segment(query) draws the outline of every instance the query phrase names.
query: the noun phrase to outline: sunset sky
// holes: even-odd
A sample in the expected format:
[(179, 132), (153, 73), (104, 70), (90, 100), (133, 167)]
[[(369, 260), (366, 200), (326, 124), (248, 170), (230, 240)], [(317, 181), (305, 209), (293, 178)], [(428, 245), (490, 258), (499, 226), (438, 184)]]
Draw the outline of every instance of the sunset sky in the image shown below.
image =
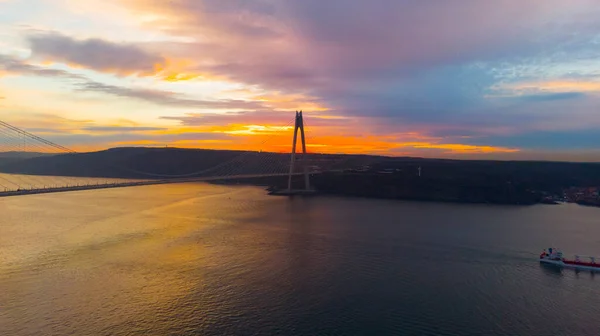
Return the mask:
[(295, 110), (304, 110), (310, 151), (334, 153), (362, 153), (434, 157), (600, 161), (600, 3), (596, 0), (164, 0), (0, 0), (0, 119), (65, 146), (84, 151), (120, 146), (159, 146), (287, 151), (291, 144), (291, 124)]

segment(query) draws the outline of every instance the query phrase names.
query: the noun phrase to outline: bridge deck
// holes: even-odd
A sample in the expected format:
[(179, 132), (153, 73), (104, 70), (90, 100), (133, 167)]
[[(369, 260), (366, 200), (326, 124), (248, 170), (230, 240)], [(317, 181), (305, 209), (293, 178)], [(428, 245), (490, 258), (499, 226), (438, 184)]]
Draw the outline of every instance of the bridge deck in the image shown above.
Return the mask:
[(289, 190), (290, 189), (284, 189), (280, 190), (276, 190), (269, 192), (269, 195), (280, 196), (313, 196), (317, 194), (317, 191), (315, 190), (293, 189)]
[[(195, 178), (175, 179), (141, 181), (117, 183), (101, 184), (93, 184), (87, 185), (50, 188), (28, 189), (12, 191), (4, 191), (0, 192), (0, 197), (18, 196), (40, 194), (64, 192), (103, 189), (129, 187), (165, 184), (184, 183), (202, 182), (237, 179), (245, 179), (266, 177), (289, 176), (289, 173), (278, 173), (276, 174), (256, 174), (238, 175), (226, 176), (204, 177)], [(302, 175), (302, 173), (295, 173), (292, 175)]]

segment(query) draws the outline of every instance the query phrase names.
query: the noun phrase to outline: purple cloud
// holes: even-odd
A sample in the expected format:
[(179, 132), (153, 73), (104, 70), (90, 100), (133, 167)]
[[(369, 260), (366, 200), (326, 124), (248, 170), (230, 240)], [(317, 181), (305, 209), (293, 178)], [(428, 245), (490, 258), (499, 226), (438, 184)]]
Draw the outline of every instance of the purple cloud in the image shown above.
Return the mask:
[(215, 141), (224, 142), (233, 141), (234, 137), (230, 135), (221, 133), (197, 132), (193, 132), (178, 134), (140, 134), (133, 132), (122, 132), (122, 133), (88, 134), (74, 134), (68, 133), (47, 135), (46, 139), (62, 144), (68, 147), (85, 146), (95, 146), (99, 144), (107, 145), (111, 147), (135, 144), (142, 141), (144, 146), (162, 146), (182, 142), (196, 142)]
[[(255, 0), (182, 0), (167, 2), (137, 0), (123, 1), (123, 5), (140, 14), (162, 14), (149, 27), (179, 37), (189, 37), (192, 42), (148, 43), (141, 45), (125, 45), (104, 41), (76, 40), (57, 34), (30, 38), (34, 55), (78, 64), (93, 69), (118, 73), (144, 72), (161, 59), (160, 55), (196, 62), (185, 71), (222, 77), (268, 90), (307, 95), (330, 109), (326, 114), (346, 117), (371, 134), (391, 134), (415, 131), (433, 137), (467, 137), (485, 143), (491, 136), (520, 134), (553, 130), (574, 132), (584, 129), (600, 130), (600, 123), (596, 113), (598, 98), (595, 92), (550, 91), (528, 94), (514, 90), (502, 91), (497, 88), (525, 81), (536, 82), (570, 79), (595, 81), (600, 77), (600, 69), (595, 63), (600, 48), (595, 41), (600, 24), (597, 18), (600, 13), (596, 0), (575, 0), (564, 2), (541, 0), (466, 0), (446, 1), (424, 0)], [(214, 102), (198, 101), (170, 92), (116, 86), (81, 80), (77, 89), (148, 101), (159, 105), (222, 110), (245, 110), (234, 114), (193, 114), (164, 117), (187, 125), (246, 124), (256, 120), (281, 122), (280, 116), (261, 103), (231, 100)], [(79, 80), (57, 70), (33, 68), (21, 64), (19, 71)], [(339, 123), (345, 119), (316, 120), (317, 124)], [(90, 50), (97, 51), (98, 57), (85, 58)]]
[(65, 79), (76, 80), (81, 80), (85, 79), (84, 77), (79, 75), (73, 74), (67, 71), (55, 69), (46, 68), (34, 65), (32, 65), (12, 57), (0, 54), (0, 69), (2, 69), (9, 73), (23, 74), (44, 77), (57, 77)]
[[(293, 112), (287, 111), (261, 110), (256, 110), (252, 111), (245, 111), (218, 113), (189, 113), (184, 115), (174, 116), (162, 116), (161, 119), (165, 120), (178, 121), (181, 125), (193, 127), (201, 126), (224, 126), (236, 124), (241, 125), (260, 125), (293, 126), (294, 119)], [(323, 127), (327, 128), (334, 127), (339, 127), (358, 126), (361, 120), (354, 118), (330, 118), (321, 116), (317, 114), (311, 114), (305, 113), (305, 127)]]
[(74, 64), (102, 72), (107, 72), (127, 75), (132, 74), (153, 74), (156, 66), (165, 63), (165, 58), (152, 54), (135, 45), (114, 43), (99, 39), (91, 39), (79, 40), (55, 32), (33, 33), (27, 37), (31, 47), (32, 57), (40, 59), (70, 64)]
[(132, 126), (88, 126), (90, 127), (85, 127), (81, 130), (102, 133), (129, 133), (138, 132), (159, 131), (163, 131), (168, 129), (166, 128), (154, 127)]
[(263, 103), (256, 101), (237, 100), (233, 99), (217, 100), (204, 100), (192, 99), (170, 91), (127, 87), (127, 86), (110, 85), (94, 81), (84, 76), (73, 74), (67, 71), (48, 68), (28, 63), (8, 56), (0, 55), (0, 67), (10, 73), (19, 74), (23, 74), (44, 77), (60, 78), (70, 80), (76, 91), (101, 93), (124, 98), (132, 98), (160, 105), (185, 108), (212, 109), (256, 109), (264, 107)]
[[(202, 1), (184, 0), (162, 6), (154, 4), (146, 10), (160, 10), (173, 16), (172, 23), (191, 35), (215, 32), (215, 42), (220, 45), (215, 49), (204, 48), (206, 41), (202, 45), (203, 57), (220, 60), (220, 64), (211, 68), (263, 85), (270, 85), (269, 79), (296, 78), (296, 85), (313, 84), (314, 78), (325, 77), (332, 80), (379, 78), (386, 75), (401, 76), (437, 66), (508, 57), (530, 55), (539, 52), (540, 48), (553, 47), (558, 43), (572, 43), (572, 33), (563, 31), (561, 23), (549, 24), (548, 19), (582, 19), (583, 23), (576, 27), (579, 34), (590, 36), (597, 25), (579, 9), (593, 4), (589, 1), (578, 0), (568, 6), (562, 5), (558, 16), (557, 5), (543, 0), (522, 1), (508, 0), (489, 2), (470, 0), (449, 2), (377, 0), (367, 2), (351, 0), (332, 0), (325, 4), (318, 0), (294, 1), (272, 1), (242, 2), (236, 0)], [(257, 35), (251, 27), (259, 24), (273, 33)], [(257, 71), (262, 71), (265, 78), (259, 82)], [(257, 67), (249, 71), (252, 64)]]
[(88, 92), (97, 92), (125, 98), (133, 98), (161, 105), (176, 107), (223, 109), (248, 108), (259, 108), (264, 107), (262, 103), (254, 101), (236, 100), (231, 99), (225, 100), (217, 100), (213, 101), (192, 99), (183, 97), (174, 92), (159, 90), (133, 88), (129, 87), (105, 84), (88, 80), (77, 85), (77, 90)]
[[(268, 89), (307, 94), (329, 108), (328, 113), (362, 120), (363, 130), (383, 134), (416, 131), (435, 137), (469, 137), (482, 140), (487, 136), (544, 131), (552, 128), (573, 130), (600, 127), (593, 119), (595, 96), (575, 92), (551, 92), (529, 95), (513, 92), (501, 98), (495, 90), (496, 85), (529, 79), (548, 80), (559, 77), (582, 78), (591, 74), (577, 62), (593, 62), (600, 48), (593, 42), (600, 28), (600, 8), (594, 0), (575, 0), (563, 3), (544, 0), (519, 1), (515, 0), (482, 1), (475, 0), (439, 1), (409, 0), (329, 0), (266, 0), (249, 2), (238, 0), (186, 0), (160, 5), (154, 1), (136, 1), (138, 11), (165, 13), (171, 30), (192, 37), (205, 37), (201, 43), (185, 43), (178, 55), (192, 55), (199, 60), (195, 70), (224, 76), (236, 81)], [(235, 117), (245, 121), (250, 115), (187, 116), (179, 119), (184, 123), (227, 122)]]

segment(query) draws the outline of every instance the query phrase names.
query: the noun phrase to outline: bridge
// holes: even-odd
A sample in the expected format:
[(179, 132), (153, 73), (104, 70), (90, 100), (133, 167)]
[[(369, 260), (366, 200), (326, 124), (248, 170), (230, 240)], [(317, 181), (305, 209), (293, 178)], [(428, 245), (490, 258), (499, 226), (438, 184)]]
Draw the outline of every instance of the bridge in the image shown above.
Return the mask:
[[(203, 167), (199, 170), (183, 174), (170, 174), (151, 171), (152, 166), (146, 171), (130, 167), (112, 165), (111, 169), (116, 169), (129, 175), (135, 175), (137, 178), (130, 178), (99, 176), (86, 176), (84, 171), (94, 170), (92, 166), (104, 164), (97, 161), (93, 163), (86, 162), (82, 157), (91, 153), (80, 153), (0, 120), (0, 197), (112, 188), (164, 184), (246, 179), (270, 177), (287, 177), (287, 187), (273, 193), (285, 195), (311, 193), (310, 176), (322, 172), (322, 169), (316, 170), (307, 152), (306, 122), (301, 111), (297, 111), (294, 118), (289, 124), (294, 126), (290, 157), (284, 162), (285, 154), (279, 153), (245, 152), (231, 152), (236, 154), (210, 167)], [(49, 162), (55, 163), (62, 161), (70, 162), (72, 174), (43, 174)], [(331, 171), (344, 164), (343, 159), (328, 163), (326, 170)], [(298, 182), (293, 176), (303, 177), (302, 186), (296, 189), (293, 182)], [(297, 138), (300, 137), (301, 149), (297, 155)]]

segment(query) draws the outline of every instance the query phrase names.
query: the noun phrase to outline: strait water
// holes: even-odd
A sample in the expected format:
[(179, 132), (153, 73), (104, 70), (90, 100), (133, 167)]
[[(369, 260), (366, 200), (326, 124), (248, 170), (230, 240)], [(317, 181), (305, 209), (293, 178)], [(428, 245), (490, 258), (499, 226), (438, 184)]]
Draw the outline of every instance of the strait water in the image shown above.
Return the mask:
[(600, 275), (542, 267), (536, 260), (542, 248), (555, 244), (567, 253), (600, 254), (600, 209), (572, 205), (523, 207), (444, 204), (336, 198), (289, 199), (266, 196), (260, 188), (191, 184), (141, 187), (28, 196), (0, 199), (0, 335), (447, 335), (600, 335)]

